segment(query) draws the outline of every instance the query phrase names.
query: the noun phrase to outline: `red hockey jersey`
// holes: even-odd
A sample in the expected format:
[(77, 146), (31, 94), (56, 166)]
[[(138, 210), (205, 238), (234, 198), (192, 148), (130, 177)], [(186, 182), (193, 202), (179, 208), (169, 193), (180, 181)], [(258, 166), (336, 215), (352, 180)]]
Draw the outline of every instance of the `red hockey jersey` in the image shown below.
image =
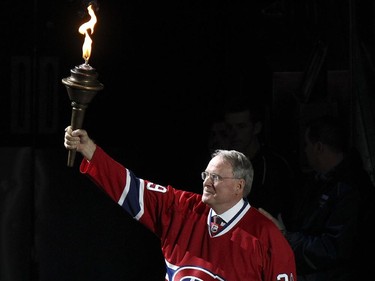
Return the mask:
[(131, 216), (157, 235), (160, 239), (167, 269), (165, 280), (174, 281), (220, 280), (233, 281), (297, 281), (296, 274), (294, 255), (290, 246), (277, 227), (267, 218), (250, 206), (248, 202), (244, 200), (243, 205), (239, 212), (215, 236), (210, 230), (210, 224), (211, 208), (201, 201), (201, 195), (176, 189), (171, 186), (164, 186), (136, 177), (133, 172), (113, 159), (98, 146), (90, 162), (83, 159), (79, 170), (85, 174), (100, 187)]

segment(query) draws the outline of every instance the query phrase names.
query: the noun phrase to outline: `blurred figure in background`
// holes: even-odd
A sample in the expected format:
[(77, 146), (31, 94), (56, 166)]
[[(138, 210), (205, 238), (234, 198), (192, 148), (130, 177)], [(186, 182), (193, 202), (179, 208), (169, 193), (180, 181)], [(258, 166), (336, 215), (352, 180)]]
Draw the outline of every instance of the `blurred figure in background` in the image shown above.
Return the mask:
[(369, 175), (364, 169), (358, 152), (354, 149), (349, 149), (349, 137), (346, 126), (337, 118), (327, 115), (312, 120), (307, 124), (304, 137), (306, 158), (312, 170), (306, 176), (305, 184), (297, 190), (299, 193), (294, 212), (294, 218), (285, 226), (282, 219), (271, 216), (265, 210), (259, 209), (278, 225), (279, 229), (283, 232), (293, 249), (296, 258), (298, 281), (345, 281), (366, 280), (370, 279), (374, 264), (374, 260), (371, 256), (374, 250), (374, 240), (368, 229), (373, 224), (375, 203), (374, 198), (374, 188)]
[(228, 134), (225, 121), (221, 119), (215, 119), (211, 124), (210, 130), (208, 138), (208, 151), (210, 155), (213, 152), (217, 149), (226, 149), (228, 146)]
[(299, 171), (296, 165), (292, 165), (289, 160), (278, 152), (275, 148), (271, 148), (266, 141), (264, 129), (266, 115), (265, 104), (245, 97), (241, 97), (228, 102), (224, 115), (224, 120), (226, 124), (228, 149), (234, 149), (243, 152), (251, 161), (254, 168), (254, 176), (253, 185), (250, 193), (248, 199), (251, 205), (257, 208), (261, 207), (269, 211), (272, 215), (276, 217), (282, 212), (286, 221), (290, 212), (290, 208), (293, 203), (293, 194), (297, 180), (299, 177)]

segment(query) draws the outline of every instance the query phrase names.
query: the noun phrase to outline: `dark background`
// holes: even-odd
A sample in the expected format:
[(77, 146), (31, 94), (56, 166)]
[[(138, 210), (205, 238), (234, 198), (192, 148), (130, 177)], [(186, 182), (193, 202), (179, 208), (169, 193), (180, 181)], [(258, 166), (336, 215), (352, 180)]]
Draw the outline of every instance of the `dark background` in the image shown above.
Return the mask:
[[(373, 1), (311, 1), (307, 0), (253, 1), (180, 1), (104, 1), (98, 1), (97, 19), (89, 63), (99, 73), (98, 80), (105, 86), (94, 98), (85, 113), (84, 127), (93, 139), (115, 158), (142, 177), (160, 183), (201, 192), (199, 173), (205, 168), (208, 158), (207, 141), (210, 125), (220, 114), (229, 97), (246, 95), (266, 103), (269, 109), (267, 132), (270, 142), (287, 154), (301, 161), (300, 134), (305, 119), (332, 110), (347, 120), (351, 126), (352, 140), (363, 156), (366, 167), (373, 178), (375, 157), (374, 124), (374, 5)], [(134, 221), (78, 172), (79, 154), (73, 168), (66, 167), (67, 153), (63, 145), (64, 128), (70, 123), (71, 109), (69, 97), (61, 79), (70, 76), (70, 69), (83, 63), (81, 50), (83, 39), (77, 28), (89, 19), (86, 8), (87, 1), (1, 1), (0, 84), (0, 281), (56, 280), (163, 280), (164, 266), (157, 238)]]

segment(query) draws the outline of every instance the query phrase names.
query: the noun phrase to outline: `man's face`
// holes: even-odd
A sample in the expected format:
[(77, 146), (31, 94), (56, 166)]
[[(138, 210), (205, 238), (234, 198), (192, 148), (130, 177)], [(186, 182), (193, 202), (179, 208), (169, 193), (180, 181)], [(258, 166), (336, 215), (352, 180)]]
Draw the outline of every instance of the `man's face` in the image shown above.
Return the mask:
[[(242, 191), (239, 187), (239, 179), (233, 179), (233, 171), (231, 165), (227, 162), (223, 161), (221, 157), (217, 156), (212, 158), (205, 170), (208, 174), (206, 178), (203, 182), (203, 186), (202, 201), (210, 206), (217, 211), (225, 211), (231, 207), (238, 202), (238, 199), (242, 197)], [(215, 182), (211, 176), (212, 175), (218, 175), (219, 179)]]
[(228, 133), (227, 131), (225, 122), (221, 121), (219, 121), (212, 124), (209, 139), (208, 145), (211, 152), (215, 150), (216, 149), (226, 149), (228, 146)]
[(230, 143), (230, 149), (234, 149), (245, 153), (247, 147), (256, 139), (256, 134), (254, 128), (254, 124), (250, 120), (250, 112), (247, 110), (239, 112), (229, 113), (225, 114), (225, 121), (227, 126), (229, 143)]

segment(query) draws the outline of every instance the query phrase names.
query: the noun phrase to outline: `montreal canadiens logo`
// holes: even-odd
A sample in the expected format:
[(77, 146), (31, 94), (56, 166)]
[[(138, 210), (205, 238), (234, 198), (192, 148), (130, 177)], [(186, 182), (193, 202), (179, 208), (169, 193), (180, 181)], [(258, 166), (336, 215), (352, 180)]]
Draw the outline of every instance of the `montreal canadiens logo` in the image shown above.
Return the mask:
[(189, 266), (185, 266), (187, 267), (182, 267), (177, 270), (174, 274), (172, 278), (172, 281), (219, 281), (224, 281), (226, 280), (220, 277), (221, 276), (216, 275), (209, 271), (205, 269), (197, 267)]

